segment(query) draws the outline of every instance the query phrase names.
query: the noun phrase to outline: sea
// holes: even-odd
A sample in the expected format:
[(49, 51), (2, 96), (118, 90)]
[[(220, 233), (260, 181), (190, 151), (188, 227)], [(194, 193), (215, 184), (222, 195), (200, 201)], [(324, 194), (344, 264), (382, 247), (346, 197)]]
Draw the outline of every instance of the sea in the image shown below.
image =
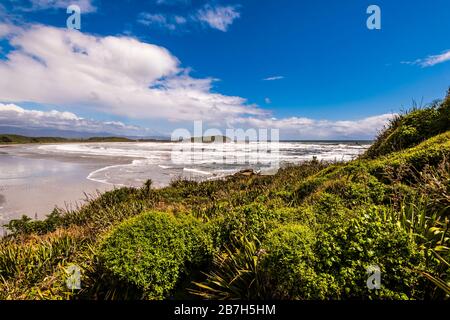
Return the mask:
[(325, 161), (340, 162), (352, 160), (365, 151), (370, 145), (370, 141), (289, 141), (287, 142), (255, 142), (243, 143), (239, 142), (223, 143), (182, 143), (160, 142), (126, 143), (101, 143), (44, 145), (37, 148), (36, 152), (51, 155), (57, 158), (61, 156), (116, 158), (129, 159), (129, 163), (124, 163), (106, 166), (91, 172), (86, 178), (97, 182), (119, 186), (141, 186), (146, 180), (151, 179), (156, 187), (165, 186), (175, 179), (182, 178), (200, 180), (217, 179), (240, 171), (244, 169), (252, 169), (263, 174), (275, 173), (280, 167), (315, 159)]

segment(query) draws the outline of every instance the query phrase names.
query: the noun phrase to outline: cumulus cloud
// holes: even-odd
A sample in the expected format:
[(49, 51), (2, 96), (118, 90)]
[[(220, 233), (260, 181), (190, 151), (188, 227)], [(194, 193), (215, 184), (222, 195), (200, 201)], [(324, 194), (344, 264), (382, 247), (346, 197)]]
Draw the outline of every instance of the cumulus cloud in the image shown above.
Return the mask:
[(188, 70), (181, 68), (179, 60), (163, 47), (141, 42), (133, 38), (108, 36), (100, 37), (87, 34), (74, 30), (62, 29), (39, 25), (33, 25), (10, 37), (9, 42), (14, 49), (8, 53), (6, 60), (0, 60), (0, 101), (17, 102), (31, 101), (36, 103), (58, 105), (67, 109), (87, 108), (91, 111), (95, 111), (142, 119), (162, 119), (174, 121), (209, 120), (225, 119), (245, 115), (262, 115), (266, 113), (255, 106), (247, 104), (244, 98), (224, 95), (212, 91), (213, 78), (196, 79), (190, 76)]
[(430, 55), (427, 57), (422, 59), (418, 59), (414, 61), (410, 61), (402, 62), (404, 64), (419, 65), (422, 67), (431, 67), (445, 62), (450, 61), (450, 50), (448, 50), (436, 55)]
[(2, 38), (6, 37), (12, 33), (12, 26), (5, 24), (0, 24), (0, 38)]
[(0, 103), (0, 126), (15, 127), (31, 129), (49, 129), (66, 130), (93, 133), (107, 133), (123, 135), (145, 135), (148, 130), (137, 126), (126, 125), (122, 122), (114, 121), (105, 122), (86, 119), (79, 117), (75, 114), (70, 112), (62, 112), (54, 110), (50, 111), (42, 111), (25, 109), (14, 104), (4, 104)]
[(267, 128), (271, 128), (280, 129), (280, 133), (285, 136), (298, 139), (353, 139), (357, 138), (362, 139), (371, 139), (376, 135), (378, 131), (382, 129), (395, 114), (384, 114), (382, 115), (373, 116), (351, 121), (343, 121), (319, 120), (302, 117), (293, 117), (281, 119), (271, 118), (257, 118), (253, 117), (245, 118), (238, 118), (228, 123), (232, 127)]
[[(395, 114), (384, 114), (352, 121), (317, 120), (303, 117), (293, 117), (281, 119), (273, 118), (238, 118), (227, 121), (229, 128), (279, 129), (282, 137), (301, 139), (372, 139), (381, 128), (392, 118)], [(100, 121), (82, 118), (71, 112), (65, 112), (53, 110), (49, 111), (42, 111), (26, 109), (14, 104), (0, 104), (0, 127), (14, 127), (32, 129), (53, 129), (92, 133), (107, 133), (121, 135), (145, 136), (156, 132), (150, 129), (132, 125), (127, 125), (118, 121)]]
[(207, 24), (212, 28), (225, 32), (227, 31), (229, 27), (234, 21), (236, 19), (240, 17), (239, 11), (237, 11), (237, 7), (233, 6), (215, 6), (207, 5), (198, 11), (197, 18), (201, 21)]
[[(295, 117), (282, 119), (270, 118), (270, 112), (248, 103), (241, 97), (223, 95), (213, 91), (214, 78), (193, 78), (187, 69), (181, 67), (179, 60), (163, 47), (141, 42), (131, 37), (99, 37), (72, 30), (36, 25), (25, 28), (0, 25), (0, 37), (6, 38), (12, 47), (4, 60), (0, 60), (0, 101), (5, 102), (1, 106), (0, 124), (29, 127), (38, 126), (76, 130), (95, 130), (113, 132), (117, 134), (130, 134), (144, 129), (123, 124), (83, 119), (75, 115), (81, 109), (88, 112), (124, 116), (131, 119), (160, 119), (166, 122), (175, 121), (186, 123), (196, 120), (201, 120), (212, 125), (226, 127), (278, 128), (288, 136), (298, 138), (372, 138), (392, 115), (383, 115), (352, 121), (332, 121)], [(70, 112), (25, 110), (19, 104), (26, 101), (41, 104), (57, 105), (61, 109)]]

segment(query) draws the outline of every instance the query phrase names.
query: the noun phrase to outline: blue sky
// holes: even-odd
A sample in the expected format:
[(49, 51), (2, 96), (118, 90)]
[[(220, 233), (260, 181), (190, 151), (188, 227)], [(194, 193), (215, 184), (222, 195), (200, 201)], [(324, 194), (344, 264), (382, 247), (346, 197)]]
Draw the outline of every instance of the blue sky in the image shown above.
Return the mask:
[[(234, 1), (184, 0), (75, 0), (5, 0), (0, 12), (4, 32), (0, 27), (0, 77), (11, 79), (8, 73), (14, 66), (16, 86), (25, 86), (20, 90), (12, 88), (12, 84), (0, 81), (0, 101), (3, 106), (3, 119), (0, 112), (0, 125), (28, 126), (24, 119), (17, 119), (17, 113), (41, 118), (39, 125), (62, 128), (68, 124), (80, 130), (152, 133), (170, 134), (171, 130), (180, 127), (191, 128), (193, 120), (204, 120), (207, 127), (274, 127), (280, 129), (283, 138), (350, 138), (371, 138), (391, 114), (410, 107), (413, 100), (425, 104), (444, 96), (450, 82), (450, 2), (446, 0), (420, 1), (398, 0), (394, 1), (334, 0), (301, 1), (251, 0)], [(57, 42), (47, 46), (40, 43), (59, 38), (63, 44), (67, 35), (71, 42), (85, 46), (87, 61), (81, 55), (59, 60), (50, 53), (61, 47)], [(66, 6), (76, 2), (81, 8), (81, 31), (69, 32), (66, 27)], [(373, 3), (381, 7), (381, 30), (368, 30), (366, 8)], [(70, 82), (61, 68), (79, 65), (83, 64), (74, 77), (83, 83)], [(112, 75), (103, 68), (93, 70), (104, 62), (111, 69), (115, 68), (115, 58), (120, 65), (134, 64), (131, 71), (121, 68)], [(136, 58), (133, 53), (123, 51), (131, 47), (141, 48), (141, 44), (153, 46)], [(132, 80), (120, 85), (120, 94), (113, 85), (105, 86), (103, 82), (115, 83), (124, 75)], [(87, 69), (102, 77), (86, 86)], [(33, 87), (35, 83), (55, 83), (62, 96), (57, 96), (50, 86)], [(40, 75), (34, 68), (37, 60), (48, 69)], [(108, 36), (119, 40), (114, 46), (103, 40)], [(32, 56), (34, 62), (13, 58), (14, 54), (21, 57)], [(136, 42), (126, 42), (125, 38), (132, 38)], [(150, 86), (153, 92), (142, 92)], [(117, 52), (107, 59), (108, 52)], [(53, 109), (60, 113), (48, 114)]]

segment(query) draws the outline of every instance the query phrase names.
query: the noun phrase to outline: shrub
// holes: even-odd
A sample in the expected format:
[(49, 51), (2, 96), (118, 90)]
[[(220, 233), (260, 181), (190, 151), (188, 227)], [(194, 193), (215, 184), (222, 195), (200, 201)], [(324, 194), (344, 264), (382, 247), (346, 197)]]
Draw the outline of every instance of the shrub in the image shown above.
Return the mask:
[[(336, 292), (336, 298), (379, 298), (406, 299), (421, 294), (415, 290), (418, 283), (417, 275), (411, 270), (423, 263), (423, 256), (404, 230), (394, 221), (390, 221), (383, 218), (386, 214), (383, 208), (372, 207), (363, 209), (339, 221), (335, 221), (331, 224), (325, 225), (317, 237), (316, 250), (318, 257), (317, 267), (320, 272), (329, 274), (335, 279), (339, 287), (339, 292)], [(380, 267), (382, 274), (382, 290), (369, 290), (366, 286), (367, 277), (366, 269), (372, 265), (376, 265)]]
[(188, 274), (192, 267), (200, 265), (209, 259), (211, 247), (209, 237), (205, 234), (200, 221), (188, 216), (173, 217), (165, 213), (155, 212), (150, 212), (128, 220), (117, 227), (104, 239), (99, 248), (99, 258), (102, 265), (109, 274), (109, 276), (140, 290), (145, 298), (152, 299), (161, 299), (170, 295), (174, 290), (181, 277)]
[(313, 266), (317, 263), (317, 258), (314, 252), (314, 248), (316, 239), (315, 234), (307, 227), (297, 224), (291, 224), (278, 228), (270, 233), (267, 239), (262, 245), (263, 250), (268, 252), (262, 257), (261, 266), (262, 272), (266, 281), (273, 298), (278, 299), (323, 299), (327, 297), (328, 288), (333, 286), (331, 276), (317, 274)]
[(234, 209), (233, 211), (226, 213), (219, 217), (211, 220), (209, 224), (214, 238), (218, 246), (228, 243), (240, 234), (244, 234), (249, 237), (255, 237), (259, 239), (263, 239), (266, 233), (274, 228), (275, 228), (282, 213), (275, 209), (270, 208), (265, 205), (258, 203), (253, 203)]
[(63, 224), (63, 217), (61, 212), (59, 209), (55, 208), (47, 217), (45, 220), (32, 220), (29, 216), (23, 215), (21, 219), (12, 220), (4, 226), (15, 235), (29, 235), (34, 233), (40, 235), (46, 234), (54, 231)]

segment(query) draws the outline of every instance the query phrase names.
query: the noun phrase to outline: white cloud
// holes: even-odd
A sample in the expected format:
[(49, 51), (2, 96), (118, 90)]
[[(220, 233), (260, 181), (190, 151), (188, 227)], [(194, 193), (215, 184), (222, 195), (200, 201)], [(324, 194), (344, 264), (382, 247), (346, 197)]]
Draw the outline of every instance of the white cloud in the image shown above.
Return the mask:
[(227, 31), (229, 27), (234, 21), (236, 19), (240, 17), (240, 14), (235, 6), (218, 6), (214, 7), (210, 5), (206, 5), (206, 6), (198, 11), (197, 18), (201, 21), (206, 23), (212, 28), (225, 32)]
[(353, 139), (357, 138), (364, 139), (371, 139), (376, 135), (378, 131), (382, 129), (395, 114), (384, 114), (382, 115), (374, 116), (352, 121), (344, 121), (318, 120), (302, 117), (293, 117), (281, 119), (271, 118), (257, 118), (253, 117), (243, 118), (238, 118), (228, 123), (231, 126), (242, 126), (254, 128), (271, 128), (280, 129), (281, 134), (285, 136), (293, 137), (297, 139)]
[(171, 30), (176, 30), (179, 25), (185, 25), (188, 21), (188, 19), (182, 16), (176, 15), (171, 15), (159, 13), (157, 14), (153, 14), (146, 12), (141, 12), (138, 17), (138, 23), (148, 26), (155, 26)]
[[(167, 29), (172, 31), (176, 30), (179, 26), (183, 26), (183, 29), (186, 29), (188, 22), (190, 24), (202, 23), (207, 25), (214, 29), (226, 32), (235, 19), (239, 18), (240, 14), (235, 6), (217, 6), (205, 5), (202, 9), (197, 10), (195, 14), (186, 14), (185, 16), (172, 14), (141, 12), (138, 17), (138, 22), (147, 26), (156, 26)], [(172, 2), (167, 3), (164, 1), (158, 4), (172, 4)]]
[[(279, 129), (282, 136), (295, 139), (372, 139), (376, 134), (394, 115), (390, 113), (351, 121), (318, 120), (302, 117), (294, 117), (281, 119), (271, 118), (259, 118), (251, 117), (230, 119), (227, 124), (231, 128)], [(0, 104), (0, 126), (17, 127), (31, 129), (54, 129), (93, 133), (108, 133), (120, 135), (126, 135), (143, 136), (155, 134), (155, 131), (137, 126), (129, 125), (116, 121), (99, 121), (82, 118), (71, 112), (29, 110), (14, 104)]]
[(450, 50), (447, 50), (440, 54), (436, 55), (431, 55), (423, 59), (418, 59), (414, 61), (410, 61), (402, 62), (402, 64), (420, 65), (422, 67), (429, 67), (434, 66), (438, 64), (443, 63), (447, 61), (450, 61)]
[(267, 97), (264, 99), (264, 100), (266, 104), (270, 104), (271, 103), (271, 99)]
[(3, 38), (11, 34), (12, 32), (12, 27), (10, 25), (4, 24), (0, 24), (0, 38)]
[[(165, 122), (176, 121), (187, 123), (198, 119), (215, 126), (232, 126), (260, 128), (276, 128), (293, 138), (372, 138), (392, 115), (383, 115), (352, 121), (341, 121), (319, 120), (297, 117), (281, 119), (270, 118), (270, 113), (254, 105), (247, 104), (245, 99), (235, 96), (227, 96), (213, 91), (214, 78), (197, 79), (190, 76), (189, 70), (181, 67), (179, 60), (164, 48), (127, 37), (98, 37), (72, 30), (36, 25), (23, 29), (11, 26), (5, 27), (0, 24), (0, 29), (14, 49), (8, 53), (6, 60), (0, 60), (0, 101), (10, 103), (2, 105), (2, 124), (30, 127), (34, 125), (87, 130), (98, 127), (103, 131), (115, 124), (79, 118), (76, 114), (81, 109), (90, 113), (102, 113), (123, 116), (134, 119), (160, 119)], [(26, 101), (41, 104), (56, 105), (69, 112), (26, 110), (15, 105)], [(119, 127), (127, 127), (113, 132), (119, 133), (129, 130), (142, 130), (115, 123)]]
[(95, 12), (97, 9), (95, 5), (93, 4), (94, 0), (30, 0), (32, 6), (25, 10), (37, 11), (37, 10), (60, 9), (65, 9), (71, 5), (78, 5), (80, 8), (82, 13), (86, 13)]
[(0, 60), (0, 101), (17, 102), (31, 101), (36, 103), (57, 105), (72, 111), (82, 108), (94, 111), (142, 119), (163, 119), (171, 121), (188, 121), (200, 119), (213, 121), (246, 115), (262, 115), (266, 113), (253, 105), (248, 105), (243, 98), (223, 95), (212, 91), (213, 78), (197, 79), (191, 77), (186, 69), (181, 68), (179, 60), (163, 47), (141, 42), (133, 38), (125, 37), (98, 37), (76, 31), (39, 25), (34, 25), (9, 38), (9, 42), (15, 49), (8, 53), (6, 60)]
[(0, 103), (0, 126), (17, 127), (31, 129), (48, 129), (67, 130), (80, 132), (99, 133), (107, 133), (125, 135), (144, 135), (148, 130), (135, 126), (126, 125), (121, 122), (115, 121), (104, 122), (81, 118), (70, 112), (62, 112), (54, 110), (50, 111), (42, 111), (25, 109), (14, 104), (4, 104)]
[(426, 58), (421, 64), (422, 66), (427, 67), (442, 63), (450, 60), (450, 50), (438, 55), (433, 55)]
[(170, 30), (175, 30), (177, 21), (174, 19), (174, 22), (170, 22), (170, 18), (163, 14), (152, 14), (144, 12), (140, 14), (139, 13), (138, 22), (140, 23), (147, 26), (154, 25), (161, 27), (166, 28)]
[(284, 76), (271, 76), (273, 77), (268, 77), (263, 79), (263, 81), (273, 81), (280, 80), (284, 79)]
[(181, 16), (174, 16), (174, 19), (177, 24), (183, 24), (187, 23), (187, 19), (185, 17)]

